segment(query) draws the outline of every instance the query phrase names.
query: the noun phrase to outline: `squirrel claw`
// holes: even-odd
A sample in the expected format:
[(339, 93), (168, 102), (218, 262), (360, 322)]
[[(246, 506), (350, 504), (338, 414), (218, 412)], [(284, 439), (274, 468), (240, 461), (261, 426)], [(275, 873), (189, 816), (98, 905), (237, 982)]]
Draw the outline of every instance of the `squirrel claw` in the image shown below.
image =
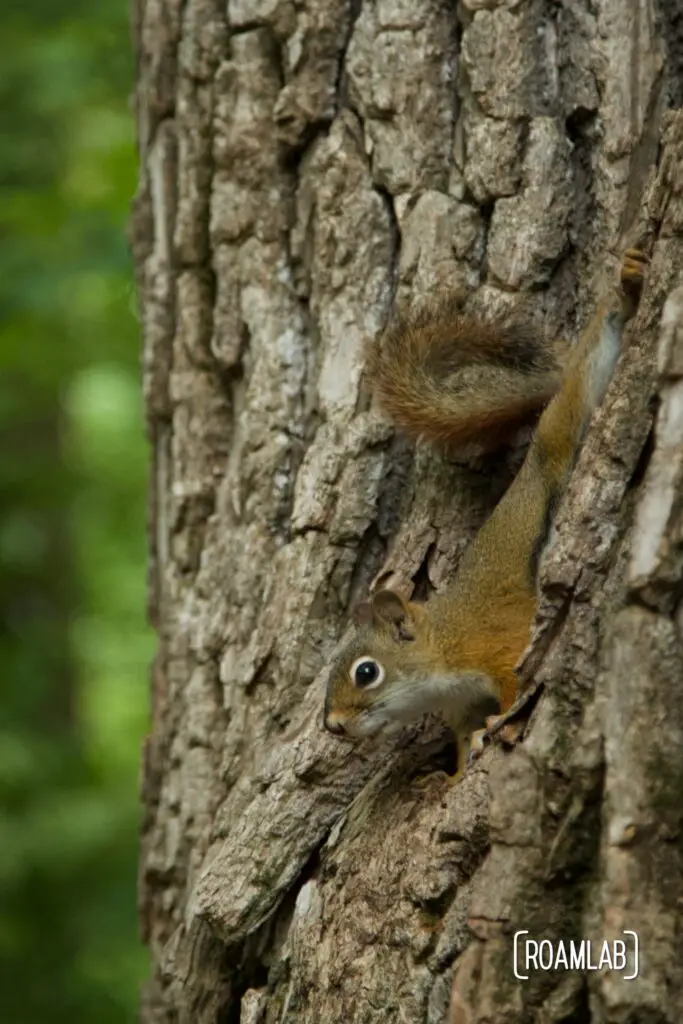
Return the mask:
[(457, 773), (453, 775), (448, 774), (445, 770), (439, 769), (424, 775), (416, 777), (413, 781), (413, 785), (424, 794), (436, 788), (441, 789), (452, 786), (462, 777), (462, 773)]

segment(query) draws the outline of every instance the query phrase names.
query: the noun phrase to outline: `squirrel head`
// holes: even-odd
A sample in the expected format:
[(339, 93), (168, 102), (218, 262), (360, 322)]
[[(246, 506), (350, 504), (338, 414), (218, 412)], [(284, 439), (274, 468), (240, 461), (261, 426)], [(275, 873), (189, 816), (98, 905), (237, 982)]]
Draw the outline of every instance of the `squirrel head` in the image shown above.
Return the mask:
[(430, 647), (424, 611), (421, 605), (409, 602), (393, 591), (383, 589), (358, 607), (354, 617), (357, 631), (333, 664), (328, 681), (324, 718), (325, 727), (333, 733), (358, 738), (393, 729), (420, 716), (420, 710), (416, 708), (416, 687), (425, 676), (432, 674), (425, 662), (425, 653)]

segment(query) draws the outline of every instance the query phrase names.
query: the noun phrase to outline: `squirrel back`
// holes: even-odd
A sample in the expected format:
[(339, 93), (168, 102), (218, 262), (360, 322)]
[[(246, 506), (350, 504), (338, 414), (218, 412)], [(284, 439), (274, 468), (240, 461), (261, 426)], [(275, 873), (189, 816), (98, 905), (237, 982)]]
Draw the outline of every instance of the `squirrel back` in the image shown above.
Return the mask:
[(508, 442), (519, 428), (533, 424), (560, 386), (561, 370), (551, 350), (528, 324), (484, 321), (462, 313), (456, 300), (445, 298), (421, 309), (409, 318), (396, 317), (384, 332), (380, 342), (368, 348), (366, 370), (368, 381), (382, 409), (406, 434), (464, 449), (474, 448), (487, 453)]

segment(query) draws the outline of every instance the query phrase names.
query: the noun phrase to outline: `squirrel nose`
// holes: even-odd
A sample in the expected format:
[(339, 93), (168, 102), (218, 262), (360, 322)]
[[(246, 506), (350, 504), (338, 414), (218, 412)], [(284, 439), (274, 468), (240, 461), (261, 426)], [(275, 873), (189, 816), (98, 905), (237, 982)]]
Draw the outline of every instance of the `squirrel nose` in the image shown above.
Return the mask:
[(324, 724), (326, 729), (330, 732), (336, 735), (340, 735), (344, 733), (344, 726), (337, 716), (334, 712), (330, 712), (325, 717)]

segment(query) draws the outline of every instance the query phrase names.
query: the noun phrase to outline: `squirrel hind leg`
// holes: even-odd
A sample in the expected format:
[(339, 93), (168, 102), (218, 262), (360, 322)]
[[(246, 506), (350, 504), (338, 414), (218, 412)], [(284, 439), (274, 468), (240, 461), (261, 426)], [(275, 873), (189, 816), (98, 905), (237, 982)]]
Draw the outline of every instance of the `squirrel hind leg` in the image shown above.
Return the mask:
[(602, 401), (621, 350), (621, 343), (624, 324), (635, 315), (645, 279), (645, 269), (649, 261), (644, 253), (636, 249), (626, 249), (620, 266), (619, 285), (620, 308), (606, 313), (602, 325), (598, 327), (599, 339), (588, 362), (585, 390), (586, 419)]
[(638, 305), (644, 284), (646, 268), (649, 263), (649, 258), (642, 250), (631, 248), (625, 250), (621, 261), (619, 282), (622, 296), (623, 314), (627, 320), (634, 315)]

